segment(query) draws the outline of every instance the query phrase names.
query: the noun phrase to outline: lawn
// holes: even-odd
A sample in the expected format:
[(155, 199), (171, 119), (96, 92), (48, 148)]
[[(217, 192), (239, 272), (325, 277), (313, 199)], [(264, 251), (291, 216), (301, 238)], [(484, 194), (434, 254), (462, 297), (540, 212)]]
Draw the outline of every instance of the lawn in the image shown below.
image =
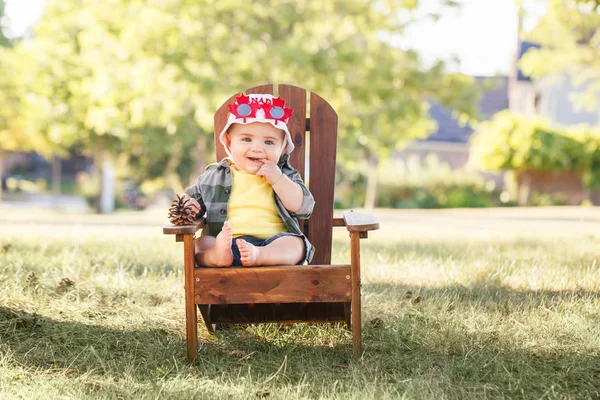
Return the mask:
[[(121, 213), (107, 217), (0, 206), (0, 398), (5, 399), (183, 399), (267, 398), (272, 399), (324, 398), (329, 399), (443, 399), (598, 399), (600, 393), (600, 209), (563, 208), (420, 211), (376, 211), (383, 227), (363, 243), (363, 358), (352, 361), (351, 334), (342, 326), (278, 326), (269, 324), (225, 330), (212, 337), (200, 324), (199, 359), (190, 364), (186, 357), (181, 244), (160, 232), (167, 212)], [(348, 262), (350, 245), (343, 228), (335, 228), (333, 262)]]

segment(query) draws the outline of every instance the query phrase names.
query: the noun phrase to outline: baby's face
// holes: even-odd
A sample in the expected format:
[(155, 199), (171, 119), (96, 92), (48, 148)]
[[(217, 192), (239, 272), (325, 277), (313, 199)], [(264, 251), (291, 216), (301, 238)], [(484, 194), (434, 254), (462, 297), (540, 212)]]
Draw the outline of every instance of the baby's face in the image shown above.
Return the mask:
[(284, 149), (284, 132), (268, 123), (255, 122), (248, 124), (233, 124), (225, 136), (225, 141), (237, 167), (249, 174), (256, 174), (263, 164), (267, 162), (277, 163)]

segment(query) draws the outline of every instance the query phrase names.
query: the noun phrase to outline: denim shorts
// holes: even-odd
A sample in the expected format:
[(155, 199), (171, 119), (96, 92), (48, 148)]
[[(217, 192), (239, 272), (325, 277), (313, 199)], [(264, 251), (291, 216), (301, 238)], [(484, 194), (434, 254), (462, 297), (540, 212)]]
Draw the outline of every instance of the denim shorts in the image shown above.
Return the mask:
[[(240, 252), (238, 247), (236, 243), (236, 239), (242, 239), (251, 244), (258, 247), (263, 247), (282, 237), (287, 236), (293, 236), (303, 238), (303, 236), (292, 233), (279, 233), (267, 239), (261, 239), (251, 236), (243, 236), (237, 237), (232, 239), (232, 245), (233, 261), (232, 266), (242, 266)], [(306, 246), (303, 240), (304, 252), (303, 257), (297, 265), (303, 265), (306, 261)]]

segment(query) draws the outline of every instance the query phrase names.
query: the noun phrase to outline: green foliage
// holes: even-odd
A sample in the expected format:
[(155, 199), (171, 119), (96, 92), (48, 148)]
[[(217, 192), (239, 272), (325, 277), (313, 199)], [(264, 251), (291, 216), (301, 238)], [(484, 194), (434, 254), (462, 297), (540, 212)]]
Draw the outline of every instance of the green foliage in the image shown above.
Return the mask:
[[(440, 162), (435, 155), (431, 154), (423, 164), (418, 156), (410, 156), (405, 160), (390, 160), (380, 164), (378, 172), (377, 206), (385, 208), (434, 208), (487, 207), (512, 205), (500, 201), (500, 193), (497, 189), (494, 181), (487, 181), (478, 173), (466, 170), (452, 170), (447, 163)], [(345, 173), (339, 173), (336, 195), (336, 207), (344, 209), (358, 207), (363, 204), (366, 181), (364, 174), (358, 173), (353, 174), (344, 169)], [(343, 182), (352, 182), (347, 184)]]
[(0, 48), (0, 151), (35, 151), (43, 155), (49, 156), (54, 151), (58, 152), (62, 149), (51, 141), (41, 128), (41, 122), (46, 113), (44, 101), (31, 90), (35, 86), (39, 71), (27, 51), (20, 47), (16, 48)]
[[(138, 180), (177, 176), (187, 182), (194, 163), (211, 159), (212, 114), (232, 93), (265, 82), (298, 84), (318, 93), (333, 103), (340, 117), (341, 159), (350, 160), (361, 154), (376, 154), (384, 159), (407, 141), (427, 134), (434, 126), (427, 116), (425, 100), (430, 97), (452, 106), (463, 116), (472, 115), (477, 92), (469, 78), (445, 73), (442, 62), (426, 70), (416, 53), (392, 47), (383, 38), (401, 34), (414, 17), (412, 13), (420, 2), (414, 0), (398, 2), (326, 1), (277, 2), (268, 0), (250, 1), (173, 0), (157, 3), (135, 1), (49, 0), (32, 42), (20, 44), (15, 51), (16, 69), (26, 64), (37, 73), (16, 86), (26, 88), (30, 109), (21, 107), (21, 118), (30, 131), (38, 133), (57, 149), (75, 147), (93, 156), (108, 152), (116, 159), (125, 160), (129, 167), (121, 173)], [(23, 98), (17, 89), (14, 98)], [(11, 148), (20, 148), (25, 144), (14, 144)], [(17, 137), (23, 134), (11, 128)]]
[(469, 184), (459, 185), (440, 182), (429, 186), (407, 187), (400, 186), (380, 185), (377, 206), (388, 208), (406, 208), (410, 209), (415, 208), (429, 209), (448, 208), (478, 208), (499, 206), (503, 205), (499, 200), (499, 193), (487, 190), (484, 186), (473, 184)]
[(5, 17), (5, 2), (4, 0), (0, 0), (0, 47), (10, 47), (12, 44), (10, 40), (5, 36), (5, 32), (4, 31), (6, 27), (4, 26), (2, 22)]
[(499, 193), (493, 181), (486, 182), (478, 173), (465, 170), (451, 170), (448, 164), (439, 161), (432, 153), (422, 164), (418, 156), (410, 156), (404, 161), (396, 161), (385, 163), (380, 167), (380, 181), (377, 205), (381, 207), (400, 208), (432, 208), (487, 207), (504, 205), (499, 200)]
[(547, 13), (540, 19), (533, 31), (525, 35), (526, 39), (539, 43), (542, 48), (529, 50), (521, 60), (520, 65), (525, 73), (536, 78), (546, 77), (561, 71), (569, 72), (573, 76), (575, 85), (585, 88), (584, 92), (575, 96), (576, 104), (583, 109), (594, 111), (600, 110), (600, 76), (598, 72), (600, 68), (600, 48), (598, 44), (600, 37), (600, 15), (597, 0), (553, 0), (548, 2)]
[(563, 171), (574, 170), (582, 172), (585, 185), (590, 188), (596, 188), (600, 182), (600, 133), (597, 128), (591, 128), (585, 125), (567, 127), (551, 126), (549, 121), (539, 118), (528, 117), (514, 114), (506, 110), (495, 115), (492, 120), (478, 124), (476, 131), (472, 138), (471, 161), (477, 168), (495, 171), (505, 170), (524, 171)]
[(567, 200), (565, 195), (561, 193), (546, 193), (532, 192), (530, 200), (529, 198), (528, 204), (532, 206), (540, 206), (544, 207), (553, 206), (563, 206), (568, 204)]

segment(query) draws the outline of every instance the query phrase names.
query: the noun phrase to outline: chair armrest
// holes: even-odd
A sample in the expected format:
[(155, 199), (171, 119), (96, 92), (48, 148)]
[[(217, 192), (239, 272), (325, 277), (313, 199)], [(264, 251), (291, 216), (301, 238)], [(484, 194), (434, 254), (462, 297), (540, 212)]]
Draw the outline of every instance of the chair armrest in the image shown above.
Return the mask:
[(352, 212), (346, 212), (343, 217), (346, 225), (347, 230), (350, 232), (365, 232), (379, 229), (379, 223), (374, 215), (360, 213), (351, 211)]
[(198, 230), (204, 227), (205, 219), (206, 218), (202, 218), (196, 222), (192, 224), (186, 225), (177, 225), (171, 224), (163, 226), (163, 234), (194, 234)]

